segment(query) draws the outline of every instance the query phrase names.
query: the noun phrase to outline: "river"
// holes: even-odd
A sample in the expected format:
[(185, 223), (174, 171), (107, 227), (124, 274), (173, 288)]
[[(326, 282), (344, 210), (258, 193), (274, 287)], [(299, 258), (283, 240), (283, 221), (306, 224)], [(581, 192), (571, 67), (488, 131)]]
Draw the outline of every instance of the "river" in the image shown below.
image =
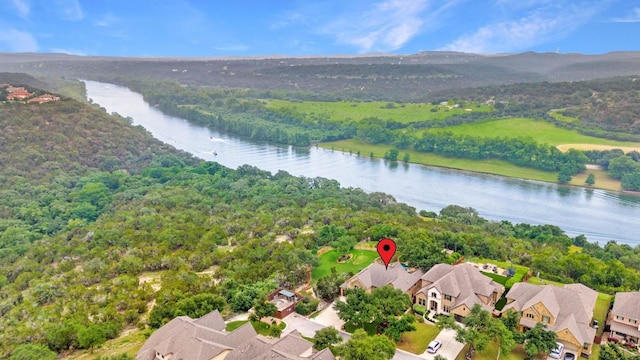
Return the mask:
[(108, 111), (132, 118), (134, 125), (141, 125), (158, 139), (205, 160), (215, 161), (234, 169), (243, 164), (249, 164), (273, 173), (282, 170), (296, 176), (332, 178), (345, 187), (358, 187), (368, 192), (382, 192), (387, 193), (419, 210), (436, 211), (451, 204), (475, 208), (482, 217), (492, 220), (507, 220), (515, 223), (550, 224), (558, 226), (570, 235), (584, 234), (591, 242), (596, 241), (602, 245), (611, 240), (632, 245), (640, 244), (640, 196), (586, 188), (559, 186), (554, 184), (444, 169), (413, 164), (395, 163), (316, 147), (302, 148), (251, 141), (192, 124), (183, 119), (166, 115), (146, 103), (141, 95), (121, 86), (85, 80), (88, 97)]

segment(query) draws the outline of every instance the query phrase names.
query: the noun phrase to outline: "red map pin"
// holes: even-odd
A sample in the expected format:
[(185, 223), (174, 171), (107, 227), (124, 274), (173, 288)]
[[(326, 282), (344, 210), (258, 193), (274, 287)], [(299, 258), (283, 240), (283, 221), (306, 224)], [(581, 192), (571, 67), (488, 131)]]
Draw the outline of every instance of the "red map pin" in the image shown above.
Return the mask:
[(382, 238), (377, 245), (377, 251), (380, 257), (384, 263), (386, 268), (387, 268), (396, 251), (396, 243), (392, 240), (388, 238)]

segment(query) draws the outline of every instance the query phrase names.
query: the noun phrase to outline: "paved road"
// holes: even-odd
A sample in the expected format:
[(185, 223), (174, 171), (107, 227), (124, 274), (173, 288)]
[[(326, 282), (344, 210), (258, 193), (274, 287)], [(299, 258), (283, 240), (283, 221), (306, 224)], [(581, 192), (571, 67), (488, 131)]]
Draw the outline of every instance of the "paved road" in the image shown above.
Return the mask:
[[(309, 337), (313, 337), (317, 331), (327, 326), (318, 322), (314, 319), (309, 319), (294, 313), (283, 319), (287, 325), (282, 335), (290, 333), (294, 330), (298, 330), (302, 334)], [(437, 353), (450, 360), (454, 360), (463, 347), (463, 345), (455, 341), (455, 332), (451, 330), (443, 330), (437, 338), (443, 342), (443, 346)], [(433, 359), (434, 355), (428, 353), (417, 355), (401, 350), (397, 349), (393, 360), (416, 360)], [(342, 331), (338, 332), (345, 342), (350, 338), (350, 334)]]

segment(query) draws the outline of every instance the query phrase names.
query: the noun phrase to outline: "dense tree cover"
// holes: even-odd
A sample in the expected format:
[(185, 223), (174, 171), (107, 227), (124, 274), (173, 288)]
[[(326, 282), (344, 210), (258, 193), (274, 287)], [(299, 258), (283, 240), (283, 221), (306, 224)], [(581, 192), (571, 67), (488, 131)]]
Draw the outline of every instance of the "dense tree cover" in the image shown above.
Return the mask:
[(395, 354), (395, 345), (390, 339), (385, 336), (369, 335), (362, 329), (357, 329), (352, 335), (350, 339), (345, 343), (337, 348), (337, 351), (344, 360), (390, 360)]
[[(639, 140), (640, 126), (637, 120), (640, 115), (640, 109), (637, 105), (640, 101), (640, 84), (635, 77), (617, 77), (613, 78), (587, 81), (526, 83), (451, 90), (433, 94), (438, 99), (445, 99), (453, 98), (479, 102), (490, 101), (496, 102), (496, 108), (501, 115), (510, 116), (524, 116), (547, 120), (568, 128), (575, 128), (587, 135), (624, 140)], [(554, 118), (548, 113), (554, 109), (562, 109), (558, 113), (577, 119), (574, 121), (565, 121)]]
[(610, 343), (608, 343), (602, 346), (601, 346), (599, 355), (598, 360), (636, 360), (640, 359), (640, 355), (634, 355), (622, 348), (618, 345)]
[(541, 354), (548, 354), (557, 346), (556, 341), (557, 336), (556, 332), (546, 329), (546, 325), (542, 323), (538, 323), (533, 327), (526, 332), (524, 337), (525, 351), (527, 355), (532, 357)]
[[(176, 315), (196, 316), (218, 308), (224, 315), (248, 310), (277, 286), (294, 287), (306, 281), (307, 267), (317, 265), (316, 249), (346, 236), (361, 240), (376, 240), (386, 236), (397, 240), (400, 256), (418, 246), (436, 250), (442, 246), (464, 255), (507, 260), (531, 267), (545, 276), (565, 281), (577, 281), (606, 292), (639, 288), (640, 247), (609, 243), (603, 248), (578, 237), (571, 239), (556, 227), (485, 221), (473, 210), (450, 206), (429, 222), (417, 216), (414, 208), (398, 203), (388, 195), (341, 188), (336, 181), (319, 178), (292, 177), (284, 171), (274, 174), (246, 165), (233, 170), (211, 162), (200, 162), (158, 143), (140, 128), (130, 127), (127, 121), (69, 100), (40, 106), (1, 104), (0, 161), (0, 193), (0, 356), (7, 356), (19, 345), (29, 343), (44, 345), (57, 353), (72, 348), (92, 348), (116, 336), (126, 326), (160, 326)], [(406, 328), (405, 324), (392, 324), (400, 315), (381, 319), (384, 328)], [(573, 244), (583, 247), (583, 253), (569, 253), (568, 247)], [(327, 285), (327, 294), (335, 294), (337, 280)], [(439, 262), (439, 255), (414, 261)], [(275, 238), (285, 235), (291, 241), (277, 242)]]
[(354, 274), (348, 273), (337, 273), (335, 267), (332, 267), (329, 275), (319, 278), (314, 288), (316, 295), (327, 302), (331, 302), (340, 295), (340, 286)]
[(384, 287), (376, 288), (370, 293), (360, 288), (348, 289), (346, 293), (346, 302), (338, 301), (335, 303), (335, 307), (338, 312), (338, 316), (344, 321), (358, 327), (363, 327), (368, 324), (374, 324), (379, 334), (385, 332), (392, 327), (392, 334), (398, 333), (400, 337), (402, 332), (414, 330), (409, 326), (403, 324), (408, 324), (405, 318), (400, 324), (397, 319), (411, 306), (411, 300), (408, 295), (397, 289), (385, 286)]
[(320, 350), (324, 349), (328, 347), (332, 347), (342, 342), (342, 338), (340, 337), (337, 329), (331, 326), (320, 329), (316, 332), (313, 338), (313, 346), (316, 350)]

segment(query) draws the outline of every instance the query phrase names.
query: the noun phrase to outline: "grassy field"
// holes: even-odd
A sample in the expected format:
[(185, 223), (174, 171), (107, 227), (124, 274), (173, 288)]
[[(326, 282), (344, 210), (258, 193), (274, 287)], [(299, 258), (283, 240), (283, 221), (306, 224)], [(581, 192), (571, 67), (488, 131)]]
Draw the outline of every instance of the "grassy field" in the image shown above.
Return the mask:
[(377, 251), (365, 250), (353, 250), (349, 253), (353, 255), (351, 259), (343, 263), (338, 263), (339, 254), (334, 249), (321, 255), (319, 265), (312, 270), (312, 284), (316, 283), (318, 279), (331, 273), (331, 268), (335, 267), (338, 273), (342, 273), (351, 272), (356, 273), (370, 264), (378, 257)]
[(640, 144), (631, 142), (625, 142), (593, 137), (580, 134), (578, 131), (565, 129), (557, 127), (549, 122), (524, 118), (513, 118), (509, 119), (503, 119), (479, 123), (465, 124), (442, 128), (434, 128), (429, 131), (437, 131), (441, 132), (448, 131), (455, 134), (490, 138), (497, 137), (515, 138), (518, 137), (530, 137), (540, 143), (545, 143), (556, 146), (563, 144), (585, 144), (638, 147)]
[[(474, 360), (493, 360), (497, 359), (498, 350), (499, 346), (495, 343), (490, 343), (484, 351), (480, 352), (476, 351), (474, 355)], [(522, 345), (517, 345), (510, 353), (506, 354), (501, 354), (500, 359), (503, 360), (521, 360), (525, 358), (526, 354)], [(468, 350), (468, 345), (466, 345), (456, 358), (456, 360), (465, 360), (465, 355)]]
[[(493, 159), (485, 160), (475, 160), (456, 158), (451, 158), (430, 153), (426, 153), (402, 149), (399, 158), (403, 157), (405, 152), (410, 155), (410, 162), (424, 165), (441, 167), (511, 177), (529, 179), (548, 182), (557, 182), (557, 174), (553, 172), (549, 172), (528, 168), (516, 166), (505, 161)], [(393, 147), (389, 145), (375, 145), (365, 144), (358, 140), (353, 139), (323, 143), (319, 145), (325, 148), (357, 154), (360, 151), (360, 156), (369, 157), (372, 151), (375, 158), (383, 158), (385, 153)]]
[(416, 330), (411, 332), (404, 333), (402, 342), (396, 342), (396, 347), (403, 350), (416, 354), (421, 354), (425, 352), (429, 343), (436, 338), (440, 331), (436, 326), (422, 323), (416, 323)]
[(488, 112), (492, 110), (491, 106), (466, 103), (456, 109), (446, 105), (433, 105), (426, 103), (395, 103), (375, 101), (369, 102), (343, 101), (335, 102), (303, 101), (297, 102), (281, 100), (264, 100), (270, 109), (290, 109), (305, 115), (307, 119), (320, 118), (326, 118), (336, 121), (343, 121), (349, 119), (356, 121), (369, 117), (376, 117), (385, 120), (391, 120), (404, 123), (422, 121), (441, 120), (453, 115), (475, 112)]

